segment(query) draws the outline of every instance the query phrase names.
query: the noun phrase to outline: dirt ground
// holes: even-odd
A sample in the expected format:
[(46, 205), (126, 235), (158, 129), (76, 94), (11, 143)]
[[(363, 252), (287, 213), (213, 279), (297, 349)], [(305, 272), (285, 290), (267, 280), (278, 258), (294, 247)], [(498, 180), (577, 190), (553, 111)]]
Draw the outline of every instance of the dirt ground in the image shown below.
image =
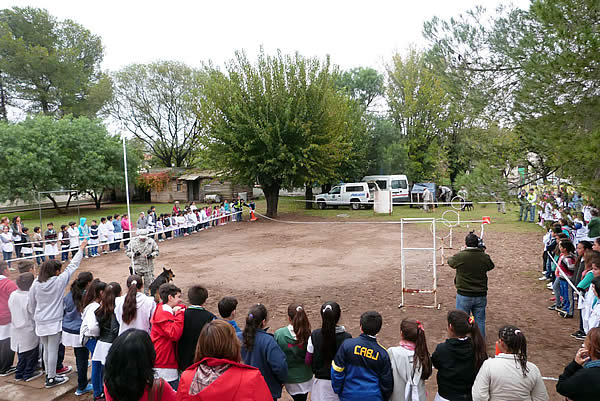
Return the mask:
[[(353, 336), (359, 335), (359, 315), (368, 309), (382, 312), (384, 324), (379, 337), (381, 344), (387, 347), (398, 344), (400, 321), (406, 317), (416, 318), (424, 322), (430, 352), (446, 338), (446, 313), (455, 306), (454, 273), (447, 265), (438, 266), (438, 299), (442, 310), (407, 307), (400, 310), (400, 226), (390, 224), (287, 224), (260, 220), (256, 222), (233, 223), (170, 241), (161, 242), (157, 267), (167, 266), (173, 269), (176, 275), (174, 282), (186, 291), (191, 284), (200, 283), (209, 289), (208, 309), (216, 314), (218, 300), (225, 295), (235, 295), (239, 301), (237, 322), (243, 327), (245, 314), (251, 304), (259, 302), (268, 306), (272, 331), (287, 324), (286, 309), (290, 302), (300, 302), (304, 304), (314, 329), (320, 326), (319, 307), (325, 301), (336, 300), (343, 309), (341, 322)], [(581, 344), (569, 336), (577, 327), (577, 319), (565, 320), (547, 309), (551, 295), (543, 282), (538, 281), (542, 248), (541, 236), (537, 234), (504, 234), (500, 232), (488, 232), (485, 238), (489, 253), (497, 267), (490, 272), (487, 315), (487, 340), (489, 353), (493, 353), (497, 330), (503, 324), (515, 324), (527, 335), (529, 359), (539, 367), (543, 376), (556, 378)], [(127, 276), (128, 261), (122, 252), (82, 262), (80, 270), (89, 270), (105, 281), (117, 280), (123, 285)], [(405, 247), (431, 247), (431, 234), (426, 224), (405, 226)], [(406, 254), (411, 276), (420, 280), (418, 284), (425, 285), (431, 275), (430, 256)], [(446, 250), (446, 257), (456, 252), (468, 230), (465, 226), (454, 229), (454, 250)], [(407, 304), (433, 304), (431, 295), (408, 295)], [(436, 390), (435, 374), (427, 383), (428, 400), (433, 400)], [(554, 390), (556, 381), (545, 381), (551, 400), (561, 400)], [(286, 215), (287, 220), (307, 220), (300, 216)], [(64, 400), (82, 400), (82, 397), (66, 396)]]

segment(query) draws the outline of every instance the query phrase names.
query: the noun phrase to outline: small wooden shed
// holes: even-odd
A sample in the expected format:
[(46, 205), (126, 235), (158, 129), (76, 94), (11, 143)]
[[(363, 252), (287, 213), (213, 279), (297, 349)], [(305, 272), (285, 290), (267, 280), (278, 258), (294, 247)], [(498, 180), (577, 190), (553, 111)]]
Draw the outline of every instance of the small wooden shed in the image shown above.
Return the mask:
[(205, 202), (205, 195), (219, 195), (222, 200), (229, 200), (236, 199), (239, 193), (247, 193), (248, 199), (252, 197), (252, 186), (237, 185), (221, 177), (215, 171), (177, 168), (162, 168), (160, 169), (153, 169), (146, 173), (140, 175), (139, 183), (149, 188), (151, 201), (157, 203), (171, 203), (177, 200), (181, 202), (186, 203), (193, 201)]

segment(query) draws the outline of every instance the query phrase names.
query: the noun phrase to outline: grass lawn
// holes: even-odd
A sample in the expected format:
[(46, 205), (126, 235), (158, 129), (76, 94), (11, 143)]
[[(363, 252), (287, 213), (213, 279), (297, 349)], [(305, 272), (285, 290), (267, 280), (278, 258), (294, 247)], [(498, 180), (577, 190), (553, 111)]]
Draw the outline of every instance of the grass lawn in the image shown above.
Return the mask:
[[(369, 219), (387, 221), (413, 217), (432, 217), (441, 218), (443, 213), (448, 210), (454, 210), (450, 207), (439, 207), (432, 213), (424, 213), (421, 209), (411, 208), (407, 205), (394, 206), (392, 215), (375, 215), (372, 209), (354, 211), (347, 207), (340, 207), (336, 209), (317, 210), (319, 209), (305, 210), (302, 197), (280, 197), (278, 206), (279, 220), (292, 220), (294, 216), (286, 216), (286, 214), (296, 214), (329, 219), (346, 221), (356, 219), (362, 220)], [(485, 230), (511, 232), (544, 232), (537, 224), (518, 222), (518, 206), (506, 204), (507, 214), (498, 213), (496, 205), (490, 204), (475, 204), (475, 211), (460, 212), (460, 220), (481, 220), (482, 216), (490, 216), (493, 224), (487, 226)], [(126, 204), (104, 204), (101, 209), (97, 209), (93, 206), (80, 207), (81, 216), (88, 218), (88, 225), (93, 218), (99, 222), (101, 217), (117, 213), (122, 214), (127, 212)], [(53, 222), (57, 229), (62, 225), (74, 220), (78, 223), (77, 208), (73, 207), (65, 214), (61, 214), (53, 209), (42, 210), (43, 228), (49, 222)], [(130, 208), (133, 222), (137, 220), (139, 212), (148, 210), (151, 206), (155, 206), (158, 214), (171, 212), (173, 204), (131, 203)], [(16, 215), (20, 216), (25, 225), (31, 229), (40, 224), (39, 211), (25, 212), (4, 214), (12, 219)], [(266, 201), (262, 198), (256, 201), (257, 211), (263, 214), (266, 213)], [(456, 214), (449, 212), (444, 216), (449, 220), (456, 221)], [(470, 226), (477, 229), (480, 224), (474, 223)]]

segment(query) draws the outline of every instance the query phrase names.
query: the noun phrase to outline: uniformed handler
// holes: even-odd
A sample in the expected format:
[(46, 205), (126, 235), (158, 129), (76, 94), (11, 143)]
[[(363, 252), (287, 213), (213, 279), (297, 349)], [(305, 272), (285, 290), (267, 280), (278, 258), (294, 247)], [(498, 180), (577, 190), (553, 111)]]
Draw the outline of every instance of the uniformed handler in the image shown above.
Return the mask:
[(142, 276), (144, 283), (144, 287), (148, 292), (150, 285), (154, 279), (154, 260), (159, 254), (158, 246), (154, 239), (146, 237), (148, 233), (146, 229), (138, 229), (136, 233), (138, 235), (130, 241), (127, 247), (126, 254), (130, 259), (133, 257), (133, 268), (131, 273), (136, 272), (134, 273)]

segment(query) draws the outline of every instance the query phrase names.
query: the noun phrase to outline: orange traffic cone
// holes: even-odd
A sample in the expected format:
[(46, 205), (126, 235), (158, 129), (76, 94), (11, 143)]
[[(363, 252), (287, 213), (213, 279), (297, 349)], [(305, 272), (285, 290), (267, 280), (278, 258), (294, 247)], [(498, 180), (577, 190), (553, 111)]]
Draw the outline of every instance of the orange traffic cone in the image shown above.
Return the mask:
[(257, 219), (257, 217), (255, 215), (253, 210), (251, 208), (250, 213), (251, 211), (251, 216), (250, 221), (256, 221)]

